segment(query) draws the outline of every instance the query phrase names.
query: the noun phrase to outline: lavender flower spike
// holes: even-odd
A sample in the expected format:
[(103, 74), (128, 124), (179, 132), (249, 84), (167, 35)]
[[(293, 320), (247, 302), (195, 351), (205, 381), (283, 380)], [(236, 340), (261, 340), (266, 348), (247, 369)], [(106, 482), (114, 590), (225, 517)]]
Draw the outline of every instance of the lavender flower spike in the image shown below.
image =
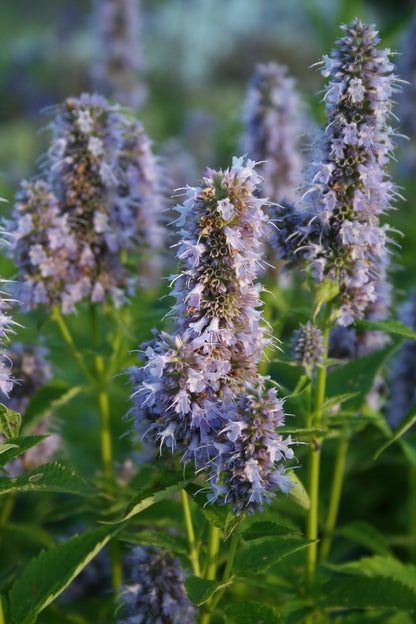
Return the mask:
[(308, 321), (305, 325), (301, 325), (299, 329), (295, 332), (293, 343), (294, 360), (305, 368), (307, 375), (311, 376), (314, 367), (323, 363), (323, 359), (325, 355), (324, 338), (320, 329)]
[(299, 199), (297, 192), (300, 182), (303, 160), (297, 143), (301, 134), (305, 131), (306, 123), (302, 123), (302, 114), (299, 97), (295, 89), (295, 80), (287, 75), (288, 67), (273, 62), (266, 64), (258, 64), (249, 86), (242, 119), (246, 130), (242, 142), (242, 150), (258, 162), (262, 161), (259, 171), (264, 180), (262, 186), (263, 193), (273, 202), (279, 203), (283, 200), (293, 203)]
[[(161, 208), (161, 193), (158, 184), (159, 171), (142, 126), (101, 96), (83, 93), (79, 98), (69, 98), (55, 110), (56, 116), (53, 125), (53, 141), (42, 167), (43, 177), (33, 182), (23, 182), (14, 210), (10, 228), (16, 234), (13, 249), (19, 273), (19, 297), (27, 310), (43, 303), (47, 306), (60, 305), (63, 313), (71, 313), (79, 301), (101, 302), (108, 297), (117, 308), (123, 303), (137, 279), (129, 275), (121, 260), (122, 252), (155, 252), (162, 242), (163, 232), (159, 224), (157, 211)], [(150, 207), (150, 195), (154, 200)]]
[(322, 158), (315, 165), (312, 179), (304, 197), (309, 206), (311, 220), (309, 242), (304, 249), (312, 274), (317, 281), (328, 278), (338, 281), (340, 286), (340, 305), (337, 320), (340, 325), (347, 326), (357, 318), (363, 318), (368, 305), (376, 299), (377, 284), (381, 279), (380, 270), (386, 263), (389, 226), (380, 224), (380, 216), (388, 211), (398, 195), (394, 185), (384, 171), (394, 148), (392, 140), (394, 133), (388, 122), (391, 115), (392, 104), (391, 95), (399, 90), (399, 80), (394, 72), (395, 66), (389, 61), (390, 51), (377, 49), (379, 39), (375, 28), (355, 20), (351, 25), (341, 27), (346, 35), (338, 41), (336, 49), (320, 63), (322, 74), (330, 79), (324, 96), (329, 123), (322, 137)]
[(196, 611), (186, 594), (184, 586), (185, 574), (180, 568), (178, 560), (171, 557), (166, 550), (157, 550), (150, 547), (135, 547), (128, 559), (128, 564), (131, 571), (131, 583), (121, 587), (118, 612), (118, 624), (158, 624), (164, 622), (171, 624), (194, 624), (196, 620)]

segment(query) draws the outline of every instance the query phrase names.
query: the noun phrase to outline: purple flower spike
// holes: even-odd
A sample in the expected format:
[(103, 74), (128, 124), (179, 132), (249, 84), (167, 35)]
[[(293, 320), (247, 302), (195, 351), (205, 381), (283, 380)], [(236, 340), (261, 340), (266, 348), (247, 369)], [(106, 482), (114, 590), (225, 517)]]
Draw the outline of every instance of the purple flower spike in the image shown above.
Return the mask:
[(310, 231), (305, 242), (300, 245), (299, 253), (307, 258), (312, 275), (318, 281), (328, 278), (338, 281), (340, 286), (340, 305), (337, 320), (340, 325), (348, 326), (357, 318), (363, 318), (367, 307), (377, 299), (378, 283), (384, 279), (389, 238), (389, 225), (380, 225), (380, 216), (387, 212), (398, 195), (394, 185), (384, 171), (394, 149), (392, 139), (395, 133), (389, 124), (392, 106), (391, 94), (400, 90), (394, 66), (389, 60), (390, 50), (378, 50), (379, 39), (374, 28), (356, 20), (348, 26), (342, 26), (345, 36), (338, 41), (336, 49), (320, 63), (322, 74), (330, 79), (324, 96), (329, 122), (322, 136), (320, 162), (315, 162), (304, 199), (310, 218)]
[(295, 80), (287, 74), (287, 66), (271, 63), (257, 65), (249, 86), (243, 116), (245, 131), (242, 143), (243, 152), (247, 152), (250, 157), (261, 163), (259, 171), (263, 179), (262, 190), (270, 201), (279, 203), (283, 200), (293, 202), (299, 199), (297, 192), (300, 183), (303, 160), (297, 143), (301, 134), (305, 131), (306, 123), (302, 123), (303, 116), (298, 95), (295, 89)]
[(295, 333), (293, 344), (294, 360), (305, 368), (307, 375), (311, 376), (314, 367), (322, 364), (325, 354), (324, 338), (320, 329), (308, 321), (305, 325), (301, 325), (299, 329)]
[(179, 567), (179, 562), (176, 558), (172, 558), (168, 551), (162, 549), (158, 550), (150, 547), (135, 547), (129, 557), (127, 563), (131, 573), (131, 583), (121, 587), (119, 600), (118, 619), (118, 624), (158, 624), (164, 622), (171, 624), (194, 624), (196, 620), (196, 610), (186, 594), (184, 586), (185, 574)]

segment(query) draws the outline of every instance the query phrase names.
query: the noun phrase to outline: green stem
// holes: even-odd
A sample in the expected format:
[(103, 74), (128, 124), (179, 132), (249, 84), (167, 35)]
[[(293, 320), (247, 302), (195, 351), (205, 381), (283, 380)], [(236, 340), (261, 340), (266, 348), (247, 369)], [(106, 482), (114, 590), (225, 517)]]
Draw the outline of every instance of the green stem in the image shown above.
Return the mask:
[[(319, 514), (319, 483), (321, 450), (323, 439), (312, 436), (309, 447), (308, 464), (308, 487), (310, 502), (310, 507), (308, 513), (306, 531), (306, 538), (314, 542), (308, 546), (306, 556), (306, 585), (309, 590), (313, 587), (317, 557), (318, 524)], [(322, 407), (325, 400), (327, 368), (325, 363), (320, 367), (318, 367), (317, 372), (314, 406), (314, 416), (309, 418), (310, 424), (315, 427), (321, 426), (323, 414)], [(331, 303), (329, 301), (326, 306), (322, 327), (325, 351), (324, 358), (327, 357), (330, 326)]]
[(65, 341), (72, 355), (82, 371), (88, 380), (92, 383), (94, 383), (94, 379), (90, 372), (85, 364), (82, 354), (78, 350), (70, 332), (66, 324), (58, 306), (54, 305), (51, 309), (52, 313), (52, 318), (57, 324), (60, 330), (61, 334)]
[(181, 491), (181, 498), (183, 507), (185, 522), (189, 546), (189, 553), (193, 571), (196, 576), (201, 576), (201, 574), (198, 556), (194, 531), (193, 526), (188, 497), (186, 492), (183, 488)]
[[(101, 355), (95, 354), (94, 359), (96, 378), (95, 386), (99, 410), (101, 454), (102, 460), (103, 472), (105, 479), (111, 479), (113, 475), (112, 466), (112, 441), (110, 425), (110, 416), (109, 399), (107, 391), (107, 377), (105, 373), (105, 366), (104, 359)], [(99, 343), (99, 331), (97, 309), (95, 304), (91, 304), (90, 308), (93, 345), (97, 347)]]
[(327, 558), (329, 554), (332, 541), (333, 534), (336, 524), (343, 483), (347, 453), (349, 444), (348, 432), (345, 426), (342, 431), (335, 463), (333, 479), (329, 507), (320, 550), (320, 561), (324, 562)]
[[(231, 572), (234, 560), (240, 540), (240, 537), (237, 535), (233, 535), (231, 539), (230, 549), (228, 555), (226, 565), (223, 573), (222, 580), (222, 584), (226, 584), (231, 576)], [(210, 603), (211, 610), (215, 608), (223, 596), (223, 592), (218, 591), (213, 597), (211, 604)]]
[(416, 471), (415, 467), (411, 465), (409, 468), (409, 521), (410, 551), (409, 553), (411, 561), (415, 563), (416, 561)]
[[(220, 536), (220, 529), (211, 524), (210, 523), (209, 532), (206, 566), (204, 578), (208, 580), (215, 580), (216, 578), (218, 556)], [(209, 600), (204, 606), (201, 615), (200, 624), (210, 624), (212, 600)]]
[(3, 607), (1, 597), (0, 598), (0, 624), (5, 624), (5, 619), (3, 611)]

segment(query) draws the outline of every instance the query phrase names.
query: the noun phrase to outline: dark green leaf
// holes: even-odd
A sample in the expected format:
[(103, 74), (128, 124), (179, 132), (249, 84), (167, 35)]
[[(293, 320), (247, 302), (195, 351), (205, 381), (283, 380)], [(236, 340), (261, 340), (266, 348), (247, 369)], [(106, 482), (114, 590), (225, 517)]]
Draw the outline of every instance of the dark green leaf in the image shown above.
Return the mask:
[(38, 422), (52, 415), (54, 410), (60, 406), (67, 403), (83, 389), (78, 386), (71, 386), (63, 382), (55, 381), (44, 385), (32, 396), (25, 410), (23, 426), (22, 428), (24, 432), (30, 432), (34, 425)]
[(0, 466), (5, 466), (9, 462), (31, 448), (36, 446), (49, 436), (47, 435), (37, 435), (35, 436), (28, 436), (17, 438), (9, 438), (8, 442), (0, 445)]
[(248, 577), (265, 572), (271, 565), (296, 552), (307, 547), (311, 542), (298, 537), (276, 537), (274, 538), (267, 538), (261, 543), (252, 543), (246, 548), (238, 553), (235, 560), (233, 568), (236, 575), (240, 577)]
[(324, 597), (318, 603), (325, 608), (369, 609), (388, 610), (399, 610), (414, 611), (416, 603), (416, 592), (396, 581), (390, 579), (374, 577), (346, 577), (337, 577), (326, 586)]
[(141, 531), (139, 532), (121, 534), (120, 539), (129, 543), (136, 544), (142, 544), (159, 548), (164, 548), (175, 555), (188, 555), (188, 549), (186, 540), (178, 536), (172, 536), (166, 533), (158, 533), (147, 531)]
[(201, 488), (193, 484), (187, 485), (186, 491), (190, 494), (201, 510), (208, 521), (215, 526), (223, 530), (226, 524), (229, 511), (230, 511), (230, 505), (222, 505), (208, 503), (205, 494), (201, 492)]
[(196, 605), (201, 605), (208, 601), (210, 598), (220, 587), (216, 581), (208, 580), (194, 576), (189, 576), (185, 582), (185, 589), (191, 601)]
[(0, 432), (3, 433), (6, 439), (19, 437), (19, 435), (21, 424), (21, 415), (18, 413), (8, 409), (4, 404), (0, 403)]
[(358, 410), (364, 402), (366, 397), (373, 386), (375, 378), (383, 365), (397, 350), (402, 344), (404, 340), (400, 340), (385, 348), (349, 362), (329, 373), (327, 380), (327, 397), (329, 398), (344, 394), (346, 390), (355, 396), (344, 402), (344, 408), (351, 410)]
[(237, 516), (230, 510), (227, 515), (226, 520), (224, 527), (224, 539), (227, 540), (232, 534), (244, 518), (243, 514)]
[(374, 456), (374, 459), (377, 459), (382, 452), (404, 435), (416, 422), (416, 405), (405, 418), (401, 424), (397, 429), (391, 439), (387, 442), (378, 450)]
[(1, 595), (0, 594), (1, 607), (3, 615), (4, 623), (4, 624), (8, 624), (9, 620), (9, 605), (5, 596)]
[(381, 331), (391, 335), (402, 337), (416, 341), (416, 334), (411, 328), (398, 321), (394, 320), (368, 321), (363, 319), (355, 321), (355, 327), (360, 330)]
[(282, 621), (276, 610), (270, 605), (264, 603), (252, 601), (246, 601), (229, 605), (224, 608), (224, 612), (229, 620), (234, 624), (281, 624)]
[(296, 532), (293, 529), (270, 521), (260, 521), (256, 522), (243, 532), (241, 536), (245, 541), (249, 541), (261, 538), (267, 537), (271, 537), (287, 535), (292, 535)]
[(83, 496), (89, 496), (97, 493), (97, 490), (81, 477), (74, 472), (58, 462), (45, 464), (29, 472), (15, 478), (0, 477), (0, 495), (20, 491), (37, 491), (60, 492), (75, 494)]
[(117, 531), (115, 527), (102, 527), (98, 529), (89, 531), (53, 546), (48, 551), (42, 551), (39, 556), (30, 562), (19, 579), (13, 584), (9, 594), (11, 617), (14, 624), (32, 624), (36, 621), (38, 614), (56, 598), (94, 557)]
[(344, 536), (356, 543), (361, 545), (379, 555), (391, 555), (391, 551), (381, 533), (373, 526), (367, 523), (356, 521), (343, 526), (336, 531), (336, 533)]

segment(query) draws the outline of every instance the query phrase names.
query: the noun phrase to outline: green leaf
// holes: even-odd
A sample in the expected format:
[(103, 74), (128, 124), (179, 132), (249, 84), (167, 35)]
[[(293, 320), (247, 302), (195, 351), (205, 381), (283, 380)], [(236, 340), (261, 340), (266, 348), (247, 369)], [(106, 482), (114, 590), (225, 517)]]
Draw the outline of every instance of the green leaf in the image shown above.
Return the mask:
[(67, 403), (83, 389), (79, 386), (72, 386), (63, 382), (55, 381), (42, 386), (32, 397), (26, 407), (24, 415), (24, 420), (22, 428), (24, 432), (30, 432), (34, 425), (45, 418), (51, 416), (58, 407)]
[(21, 415), (18, 413), (8, 409), (4, 404), (0, 403), (0, 430), (4, 435), (6, 439), (18, 437), (19, 435), (21, 424)]
[(240, 577), (248, 577), (265, 572), (271, 565), (296, 552), (307, 547), (312, 542), (298, 537), (276, 537), (272, 538), (265, 538), (261, 543), (253, 542), (248, 547), (238, 553), (235, 560), (233, 568), (236, 575)]
[(232, 511), (229, 511), (227, 515), (226, 520), (224, 527), (224, 540), (228, 540), (229, 538), (244, 518), (243, 513), (239, 516), (235, 515)]
[(140, 531), (133, 533), (124, 533), (120, 536), (120, 540), (134, 544), (142, 544), (158, 548), (164, 548), (176, 555), (188, 555), (188, 548), (186, 540), (178, 536), (174, 536), (164, 533), (158, 533), (147, 531)]
[(357, 320), (355, 323), (355, 327), (360, 330), (382, 331), (388, 334), (414, 340), (416, 341), (416, 334), (411, 327), (407, 326), (400, 322), (395, 320), (383, 320), (379, 321)]
[(352, 522), (337, 529), (336, 533), (342, 535), (354, 542), (361, 545), (379, 555), (392, 555), (391, 551), (382, 534), (370, 524), (364, 522), (356, 521), (357, 522)]
[(359, 392), (352, 392), (354, 393), (349, 393), (336, 395), (328, 399), (321, 405), (320, 410), (324, 412), (351, 399), (355, 398)]
[(416, 422), (416, 404), (405, 418), (401, 424), (397, 429), (391, 439), (387, 442), (378, 450), (374, 456), (374, 460), (376, 460), (382, 452), (395, 442), (409, 430)]
[(95, 556), (118, 530), (113, 527), (102, 527), (95, 530), (91, 530), (53, 546), (48, 550), (41, 552), (39, 556), (32, 560), (26, 568), (21, 576), (12, 586), (9, 594), (11, 617), (14, 624), (32, 624), (36, 621), (38, 614), (54, 600)]
[(190, 483), (186, 488), (186, 490), (197, 504), (208, 521), (219, 529), (224, 530), (227, 522), (227, 518), (231, 507), (230, 505), (221, 505), (208, 503), (205, 494), (201, 491), (201, 487)]
[(1, 595), (0, 594), (1, 607), (3, 615), (4, 620), (4, 624), (8, 624), (9, 620), (9, 605), (5, 596)]
[(5, 466), (9, 462), (23, 453), (39, 444), (49, 436), (47, 435), (37, 435), (35, 436), (28, 436), (17, 438), (9, 438), (8, 442), (0, 445), (0, 466)]
[(290, 470), (285, 473), (290, 479), (294, 485), (289, 492), (288, 497), (294, 502), (305, 510), (309, 510), (310, 506), (310, 501), (309, 496), (299, 477), (297, 475), (295, 470)]
[(0, 477), (0, 495), (20, 491), (37, 491), (62, 492), (85, 496), (90, 496), (97, 493), (97, 490), (81, 477), (71, 470), (58, 462), (53, 462), (41, 466), (29, 472), (15, 478)]
[(314, 285), (313, 290), (312, 319), (314, 322), (323, 304), (328, 302), (335, 298), (339, 292), (339, 284), (338, 280), (334, 281), (328, 278)]
[(253, 601), (243, 601), (245, 602), (236, 603), (226, 606), (223, 610), (229, 620), (234, 624), (281, 624), (282, 620), (276, 610), (269, 604)]
[(399, 340), (383, 349), (376, 351), (365, 356), (351, 361), (329, 373), (327, 380), (327, 394), (328, 398), (335, 397), (344, 394), (346, 390), (355, 396), (349, 399), (344, 402), (345, 409), (358, 411), (364, 402), (366, 397), (372, 388), (377, 375), (383, 365), (397, 350), (403, 344), (403, 340)]
[(287, 535), (292, 535), (296, 532), (291, 528), (287, 527), (271, 521), (260, 521), (256, 522), (247, 529), (241, 534), (242, 538), (246, 541), (249, 541), (261, 538), (267, 537), (271, 537)]
[(189, 576), (184, 583), (186, 591), (190, 599), (195, 605), (199, 606), (207, 602), (210, 598), (220, 587), (216, 581), (212, 580), (208, 580), (194, 576)]
[(143, 489), (128, 505), (122, 518), (107, 524), (116, 524), (124, 522), (133, 517), (145, 509), (179, 491), (188, 485), (190, 481), (184, 481), (183, 473), (170, 472), (166, 471), (165, 473), (159, 473), (159, 478), (153, 479), (151, 484)]
[(326, 565), (329, 569), (347, 576), (335, 578), (324, 588), (327, 595), (324, 606), (341, 606), (350, 608), (385, 609), (392, 609), (412, 611), (416, 611), (416, 566), (402, 563), (397, 559), (387, 556), (375, 556), (340, 565)]

